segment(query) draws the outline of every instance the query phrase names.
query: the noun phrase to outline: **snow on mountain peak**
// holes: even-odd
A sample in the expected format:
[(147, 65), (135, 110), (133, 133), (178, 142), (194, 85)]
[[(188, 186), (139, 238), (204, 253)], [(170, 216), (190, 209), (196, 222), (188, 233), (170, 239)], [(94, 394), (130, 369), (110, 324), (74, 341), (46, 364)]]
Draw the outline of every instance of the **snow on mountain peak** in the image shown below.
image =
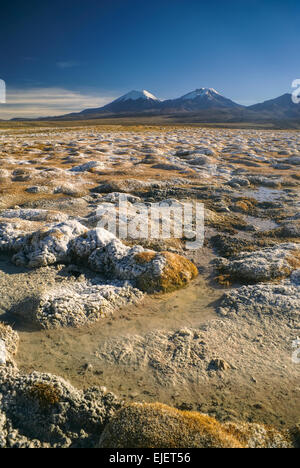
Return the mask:
[(150, 100), (159, 101), (159, 99), (155, 96), (146, 90), (139, 91), (133, 90), (117, 99), (115, 102), (118, 102), (130, 100), (139, 100), (137, 99)]
[(213, 94), (220, 95), (214, 88), (199, 88), (194, 91), (187, 94), (183, 96), (182, 97), (181, 99), (189, 100), (197, 98), (197, 97), (213, 95)]

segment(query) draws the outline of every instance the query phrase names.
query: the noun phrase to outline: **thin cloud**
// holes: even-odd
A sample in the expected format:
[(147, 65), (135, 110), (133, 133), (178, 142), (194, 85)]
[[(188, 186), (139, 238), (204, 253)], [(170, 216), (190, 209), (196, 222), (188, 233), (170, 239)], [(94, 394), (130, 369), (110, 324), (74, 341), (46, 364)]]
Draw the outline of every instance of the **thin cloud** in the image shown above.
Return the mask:
[(80, 66), (80, 62), (74, 61), (58, 61), (56, 64), (58, 68), (62, 69), (66, 69), (75, 67)]
[(115, 96), (103, 96), (87, 94), (77, 91), (69, 90), (61, 88), (34, 88), (30, 89), (11, 89), (7, 90), (7, 95), (6, 104), (0, 104), (0, 119), (23, 118), (32, 118), (52, 116), (56, 116), (79, 111), (89, 108), (95, 108), (103, 106), (115, 98)]

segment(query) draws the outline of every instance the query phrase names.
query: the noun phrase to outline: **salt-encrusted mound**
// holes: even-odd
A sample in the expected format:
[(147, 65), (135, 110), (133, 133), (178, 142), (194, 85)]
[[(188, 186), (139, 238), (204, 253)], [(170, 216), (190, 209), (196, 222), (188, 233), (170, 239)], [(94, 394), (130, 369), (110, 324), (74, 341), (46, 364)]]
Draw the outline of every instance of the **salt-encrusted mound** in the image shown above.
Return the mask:
[(105, 428), (102, 434), (99, 445), (100, 448), (243, 448), (243, 444), (222, 427), (214, 418), (194, 412), (184, 412), (160, 403), (135, 403), (126, 406), (116, 413)]
[(129, 178), (129, 179), (118, 180), (114, 180), (104, 183), (95, 189), (93, 191), (100, 193), (122, 192), (131, 193), (137, 191), (137, 192), (152, 189), (159, 189), (164, 187), (173, 185), (183, 183), (181, 179), (169, 180), (170, 181), (150, 180), (142, 180)]
[(69, 245), (71, 240), (87, 231), (87, 229), (77, 221), (73, 220), (69, 220), (69, 221), (45, 227), (24, 237), (22, 247), (13, 258), (14, 263), (32, 268), (50, 265), (59, 262), (69, 262)]
[[(171, 291), (184, 286), (197, 275), (198, 271), (193, 263), (181, 256), (166, 252), (157, 253), (139, 246), (128, 247), (107, 230), (101, 228), (89, 230), (75, 219), (55, 224), (40, 225), (39, 221), (32, 221), (32, 217), (40, 219), (40, 213), (22, 213), (27, 219), (0, 223), (0, 249), (14, 252), (12, 259), (16, 265), (35, 268), (62, 263), (73, 263), (87, 266), (110, 280), (110, 285), (103, 281), (99, 283), (79, 282), (72, 285), (64, 285), (49, 291), (45, 291), (38, 297), (33, 297), (26, 301), (27, 307), (23, 304), (15, 306), (13, 311), (44, 328), (51, 328), (61, 326), (78, 326), (88, 323), (92, 323), (112, 313), (116, 309), (131, 302), (135, 302), (143, 298), (141, 291), (148, 292)], [(124, 284), (128, 279), (132, 284)]]
[(19, 337), (17, 333), (9, 326), (4, 324), (5, 323), (0, 322), (0, 366), (7, 365), (9, 362), (14, 364), (13, 359), (17, 352), (19, 343)]
[(296, 165), (296, 166), (300, 165), (300, 157), (298, 156), (292, 156), (290, 157), (285, 159), (284, 162), (289, 164)]
[[(86, 229), (76, 221), (70, 220), (68, 215), (59, 212), (48, 210), (26, 209), (20, 209), (16, 210), (6, 210), (1, 213), (0, 222), (0, 251), (7, 252), (21, 252), (16, 258), (17, 261), (27, 266), (28, 262), (25, 255), (30, 252), (34, 254), (34, 250), (50, 250), (55, 256), (55, 247), (54, 238), (58, 239), (59, 235), (54, 232), (62, 229), (62, 234), (66, 234), (66, 229), (73, 232), (74, 236), (83, 233)], [(22, 251), (25, 257), (22, 259)], [(47, 230), (49, 232), (47, 238)]]
[(40, 230), (24, 239), (21, 250), (12, 258), (16, 263), (32, 267), (43, 266), (59, 262), (70, 262), (71, 258), (76, 263), (86, 263), (90, 268), (111, 278), (123, 280), (135, 280), (137, 285), (141, 290), (149, 292), (160, 291), (170, 291), (185, 285), (199, 273), (193, 263), (181, 256), (167, 252), (155, 253), (140, 246), (128, 247), (107, 230), (100, 228), (88, 231), (85, 227), (76, 221), (69, 221), (55, 226), (45, 232)]
[(2, 251), (11, 250), (16, 252), (12, 260), (18, 265), (34, 268), (60, 263), (82, 263), (110, 278), (124, 280), (134, 280), (138, 288), (147, 292), (164, 291), (171, 291), (184, 286), (198, 274), (197, 269), (193, 263), (184, 257), (168, 252), (157, 253), (151, 250), (146, 250), (141, 246), (128, 247), (124, 244), (110, 232), (102, 228), (89, 230), (76, 220), (69, 220), (56, 224), (49, 224), (38, 227), (30, 214), (30, 220), (15, 222), (4, 222), (0, 224), (0, 247)]
[(224, 429), (229, 431), (234, 436), (249, 448), (298, 448), (298, 445), (291, 431), (284, 430), (282, 433), (273, 427), (254, 423), (236, 423), (230, 422), (223, 425)]
[(101, 205), (102, 203), (102, 202), (115, 203), (117, 203), (122, 195), (122, 197), (126, 197), (127, 202), (130, 203), (142, 203), (142, 199), (139, 197), (132, 195), (128, 193), (116, 192), (111, 192), (101, 198)]
[[(91, 254), (97, 249), (103, 249), (111, 243), (111, 242), (116, 240), (116, 238), (113, 234), (106, 230), (101, 228), (97, 228), (99, 229), (94, 229), (84, 232), (84, 234), (73, 239), (70, 245), (69, 253), (76, 259), (82, 262), (87, 262)], [(120, 249), (123, 244), (119, 240)], [(129, 250), (127, 248), (126, 252)]]
[[(129, 247), (124, 245), (121, 241), (115, 238), (102, 247), (96, 248), (91, 254), (88, 259), (89, 266), (94, 270), (115, 278), (122, 279), (135, 280), (138, 288), (146, 292), (150, 292), (161, 291), (165, 292), (174, 290), (184, 286), (191, 280), (197, 276), (198, 271), (194, 264), (185, 258), (176, 254), (165, 252), (156, 253), (150, 250), (146, 250), (140, 246)], [(82, 250), (78, 245), (78, 240), (74, 242), (76, 251), (80, 254)], [(86, 254), (89, 249), (83, 249)]]
[[(83, 280), (71, 283), (67, 282), (50, 290), (43, 291), (40, 295), (28, 298), (25, 302), (16, 305), (11, 312), (44, 328), (53, 328), (61, 326), (79, 326), (96, 321), (111, 314), (117, 309), (130, 303), (135, 303), (141, 300), (143, 296), (142, 292), (171, 291), (187, 284), (197, 273), (196, 267), (189, 261), (178, 255), (165, 252), (158, 254), (152, 251), (146, 251), (140, 246), (131, 248), (126, 246), (103, 229), (103, 237), (94, 237), (95, 232), (89, 231), (83, 236), (76, 239), (72, 246), (72, 254), (78, 261), (87, 262), (94, 270), (112, 279), (108, 282), (95, 278), (93, 282)], [(42, 258), (49, 259), (45, 254)], [(98, 245), (103, 247), (94, 248)], [(59, 258), (64, 259), (63, 255)]]
[(104, 426), (121, 404), (117, 397), (111, 393), (107, 393), (105, 388), (91, 388), (85, 391), (76, 390), (67, 382), (61, 378), (50, 374), (43, 374), (35, 372), (29, 375), (22, 375), (16, 368), (0, 367), (0, 448), (66, 448), (95, 447)]
[(63, 222), (68, 220), (69, 216), (66, 214), (56, 211), (52, 210), (34, 209), (12, 209), (10, 210), (5, 210), (1, 212), (1, 218), (14, 219), (20, 219), (29, 221), (44, 222)]
[(20, 220), (12, 220), (11, 222), (3, 221), (1, 218), (0, 223), (0, 252), (10, 253), (15, 252), (21, 249), (23, 245), (25, 236), (30, 232), (31, 232), (38, 228), (37, 222), (26, 221)]
[(99, 161), (90, 161), (88, 162), (74, 167), (69, 170), (72, 172), (84, 172), (89, 171), (92, 169), (101, 169), (105, 168), (105, 164)]
[(299, 219), (295, 219), (282, 223), (280, 227), (274, 230), (273, 233), (277, 235), (276, 236), (284, 238), (299, 238), (300, 236), (300, 223)]
[(241, 252), (239, 255), (232, 259), (218, 259), (216, 262), (217, 267), (224, 273), (228, 274), (234, 279), (236, 279), (242, 282), (258, 282), (287, 277), (296, 269), (300, 267), (300, 248), (299, 244), (290, 243), (286, 243), (248, 253), (249, 252)]
[(283, 316), (288, 319), (293, 319), (299, 322), (300, 286), (298, 280), (299, 276), (296, 271), (292, 276), (291, 280), (280, 284), (261, 284), (253, 286), (244, 286), (226, 292), (219, 307), (219, 312), (223, 315), (227, 315), (236, 314), (240, 316), (251, 316), (252, 314), (258, 316), (270, 315)]
[(33, 323), (45, 329), (64, 327), (77, 327), (93, 323), (112, 314), (116, 310), (123, 306), (139, 302), (143, 297), (143, 293), (139, 290), (123, 282), (114, 282), (111, 284), (93, 284), (87, 281), (79, 281), (74, 283), (61, 285), (44, 292), (39, 296), (30, 298), (23, 303), (17, 304), (14, 309), (14, 314), (20, 316), (24, 319)]

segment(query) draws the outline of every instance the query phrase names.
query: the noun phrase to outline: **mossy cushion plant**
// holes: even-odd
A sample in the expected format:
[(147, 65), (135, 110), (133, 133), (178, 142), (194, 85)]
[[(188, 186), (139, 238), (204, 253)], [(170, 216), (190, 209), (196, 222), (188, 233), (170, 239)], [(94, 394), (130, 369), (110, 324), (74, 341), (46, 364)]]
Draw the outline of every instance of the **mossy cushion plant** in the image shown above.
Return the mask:
[(157, 275), (153, 274), (153, 270), (149, 268), (138, 278), (137, 283), (138, 288), (145, 292), (151, 293), (156, 292), (171, 292), (185, 286), (198, 275), (198, 269), (192, 262), (184, 257), (174, 253), (168, 252), (162, 252), (158, 253), (152, 252), (142, 252), (135, 255), (135, 262), (142, 264), (154, 262), (159, 257), (164, 260), (163, 270)]
[(99, 444), (100, 448), (244, 448), (243, 444), (213, 418), (196, 412), (181, 411), (160, 403), (133, 403), (121, 409), (110, 421), (103, 432)]
[(40, 406), (44, 408), (48, 408), (53, 406), (59, 403), (61, 396), (60, 391), (52, 385), (48, 383), (44, 382), (36, 382), (29, 388), (28, 392), (31, 398), (38, 402)]

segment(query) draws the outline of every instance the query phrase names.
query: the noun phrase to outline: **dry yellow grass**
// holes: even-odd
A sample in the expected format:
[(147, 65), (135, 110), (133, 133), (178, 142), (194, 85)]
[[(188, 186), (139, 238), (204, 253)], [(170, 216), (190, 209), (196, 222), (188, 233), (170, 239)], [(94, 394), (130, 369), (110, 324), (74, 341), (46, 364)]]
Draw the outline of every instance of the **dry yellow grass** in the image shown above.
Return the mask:
[(245, 198), (238, 200), (235, 204), (235, 208), (242, 212), (247, 214), (253, 210), (255, 205), (257, 205), (257, 201), (253, 199)]
[(293, 269), (297, 269), (300, 268), (300, 250), (295, 250), (291, 252), (291, 256), (286, 257), (286, 260)]
[(226, 287), (230, 287), (232, 285), (232, 281), (230, 275), (228, 274), (221, 274), (216, 277), (216, 281), (221, 285)]

